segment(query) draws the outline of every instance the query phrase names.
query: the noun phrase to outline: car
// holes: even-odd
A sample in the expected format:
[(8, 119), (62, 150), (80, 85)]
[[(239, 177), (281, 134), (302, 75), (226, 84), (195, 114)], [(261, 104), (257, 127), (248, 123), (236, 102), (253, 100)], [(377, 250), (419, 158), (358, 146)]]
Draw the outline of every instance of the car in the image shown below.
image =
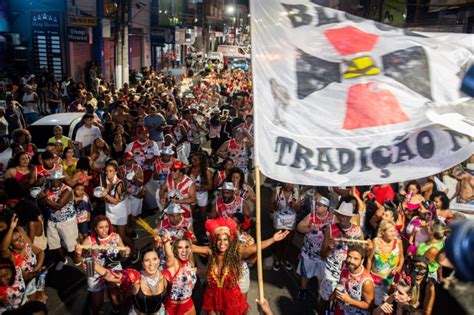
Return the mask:
[(232, 70), (241, 69), (247, 72), (250, 68), (249, 62), (244, 58), (236, 58), (231, 61), (231, 68)]
[(54, 126), (59, 125), (63, 128), (63, 134), (70, 138), (74, 140), (77, 130), (82, 124), (82, 118), (85, 114), (82, 112), (73, 112), (69, 113), (61, 113), (49, 115), (43, 117), (36, 121), (27, 128), (32, 136), (32, 141), (37, 147), (40, 152), (45, 149), (49, 139), (54, 135), (53, 130)]
[[(85, 113), (60, 113), (44, 116), (35, 122), (27, 128), (32, 136), (32, 143), (35, 144), (39, 151), (44, 151), (49, 138), (53, 137), (53, 128), (57, 125), (61, 125), (63, 129), (63, 134), (66, 135), (72, 139), (74, 139), (76, 131), (80, 127), (80, 123), (84, 114)], [(0, 172), (5, 172), (9, 161), (12, 156), (12, 151), (10, 147), (0, 146)]]

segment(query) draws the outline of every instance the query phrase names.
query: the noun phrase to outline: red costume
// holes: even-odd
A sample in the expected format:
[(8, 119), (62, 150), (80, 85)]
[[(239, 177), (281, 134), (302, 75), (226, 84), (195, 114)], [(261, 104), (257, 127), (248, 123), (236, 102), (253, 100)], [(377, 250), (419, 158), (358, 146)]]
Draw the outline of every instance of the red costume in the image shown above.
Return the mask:
[[(226, 315), (242, 315), (247, 313), (249, 306), (238, 285), (238, 280), (234, 271), (224, 265), (221, 275), (216, 275), (216, 267), (215, 265), (208, 269), (207, 279), (208, 281), (208, 285), (205, 291), (203, 305), (203, 309), (208, 312), (212, 311), (221, 312)], [(210, 233), (213, 243), (217, 234), (226, 233), (232, 241), (235, 236), (235, 232), (237, 225), (232, 218), (220, 218), (216, 219), (207, 220), (205, 224), (206, 230)]]

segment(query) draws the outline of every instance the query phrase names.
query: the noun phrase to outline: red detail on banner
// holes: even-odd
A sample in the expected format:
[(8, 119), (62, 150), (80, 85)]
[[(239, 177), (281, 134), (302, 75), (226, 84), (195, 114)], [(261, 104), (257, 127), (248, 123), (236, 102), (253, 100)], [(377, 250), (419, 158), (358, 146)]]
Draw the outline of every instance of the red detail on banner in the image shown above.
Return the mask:
[(372, 50), (376, 44), (378, 40), (379, 36), (373, 34), (367, 33), (353, 26), (336, 29), (330, 29), (325, 31), (324, 33), (328, 40), (332, 45), (342, 56), (349, 55), (361, 52), (367, 52)]
[(399, 123), (409, 121), (408, 117), (403, 111), (394, 95), (380, 83), (374, 82), (354, 85), (349, 88), (347, 99), (347, 109), (344, 122), (343, 129), (350, 130), (362, 128), (381, 126)]

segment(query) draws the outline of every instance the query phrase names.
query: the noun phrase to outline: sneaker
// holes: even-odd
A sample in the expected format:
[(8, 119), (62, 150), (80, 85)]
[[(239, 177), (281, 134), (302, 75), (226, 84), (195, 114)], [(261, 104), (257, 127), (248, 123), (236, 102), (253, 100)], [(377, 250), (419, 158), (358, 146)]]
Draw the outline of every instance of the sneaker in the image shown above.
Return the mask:
[(284, 263), (283, 264), (286, 269), (290, 271), (291, 271), (293, 267), (291, 263), (287, 260), (286, 260), (282, 262)]
[(131, 259), (131, 263), (134, 264), (139, 262), (140, 260), (140, 249), (137, 249), (132, 255)]
[(297, 299), (301, 301), (302, 301), (306, 300), (306, 296), (308, 292), (308, 289), (304, 288), (300, 288), (299, 293), (298, 291)]
[(64, 265), (66, 265), (68, 263), (68, 259), (66, 257), (64, 261), (62, 261), (62, 260), (58, 262), (55, 268), (56, 271), (61, 271), (63, 269)]
[(273, 267), (272, 267), (274, 271), (279, 271), (281, 266), (281, 264), (279, 260), (277, 259), (276, 258), (273, 264)]

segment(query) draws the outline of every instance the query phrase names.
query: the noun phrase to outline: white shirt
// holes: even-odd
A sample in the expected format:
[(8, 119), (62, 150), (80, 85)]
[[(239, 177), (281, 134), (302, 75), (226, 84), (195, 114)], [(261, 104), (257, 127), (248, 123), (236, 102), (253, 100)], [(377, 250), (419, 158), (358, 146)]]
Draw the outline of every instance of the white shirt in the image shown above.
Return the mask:
[(99, 128), (95, 126), (93, 126), (90, 128), (88, 128), (84, 125), (78, 129), (76, 134), (75, 141), (77, 141), (82, 143), (82, 147), (85, 147), (91, 145), (95, 139), (101, 137), (101, 132)]

